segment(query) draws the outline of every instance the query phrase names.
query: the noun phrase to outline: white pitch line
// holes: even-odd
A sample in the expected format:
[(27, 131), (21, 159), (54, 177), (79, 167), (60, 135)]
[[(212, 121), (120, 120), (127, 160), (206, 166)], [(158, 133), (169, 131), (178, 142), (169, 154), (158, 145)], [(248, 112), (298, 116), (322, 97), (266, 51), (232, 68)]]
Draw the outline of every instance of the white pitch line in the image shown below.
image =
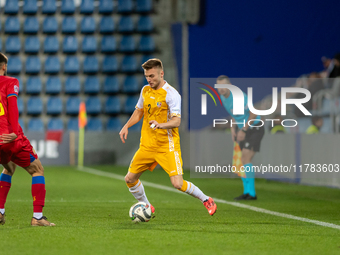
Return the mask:
[[(340, 225), (338, 225), (331, 223), (324, 222), (296, 216), (288, 214), (272, 211), (265, 209), (243, 204), (236, 202), (231, 202), (217, 198), (213, 198), (215, 202), (222, 203), (258, 212), (276, 216), (291, 219), (300, 221), (331, 228), (338, 229), (340, 230)], [(95, 175), (102, 176), (124, 181), (124, 176), (107, 172), (102, 171), (92, 168), (84, 167), (82, 168), (78, 168), (79, 171), (90, 173)], [(143, 181), (143, 185), (159, 189), (177, 193), (180, 194), (187, 194), (170, 187), (145, 181)]]

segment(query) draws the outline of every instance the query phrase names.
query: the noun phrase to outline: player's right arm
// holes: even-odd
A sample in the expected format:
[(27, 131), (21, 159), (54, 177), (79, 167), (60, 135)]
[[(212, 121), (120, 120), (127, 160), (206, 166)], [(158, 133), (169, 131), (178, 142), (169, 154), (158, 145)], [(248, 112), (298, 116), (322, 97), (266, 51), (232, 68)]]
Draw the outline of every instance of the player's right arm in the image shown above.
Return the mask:
[(136, 109), (133, 113), (129, 120), (127, 122), (121, 130), (119, 134), (122, 142), (125, 143), (125, 141), (127, 138), (128, 132), (128, 128), (129, 128), (137, 123), (142, 119), (143, 115), (143, 111), (139, 109)]

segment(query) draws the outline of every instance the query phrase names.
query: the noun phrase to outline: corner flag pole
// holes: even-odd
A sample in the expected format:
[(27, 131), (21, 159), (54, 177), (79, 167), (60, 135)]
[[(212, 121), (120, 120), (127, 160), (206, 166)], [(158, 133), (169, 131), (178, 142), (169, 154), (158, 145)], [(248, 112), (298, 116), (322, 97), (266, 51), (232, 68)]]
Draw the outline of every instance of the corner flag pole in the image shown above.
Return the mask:
[(81, 102), (79, 108), (78, 125), (79, 125), (78, 150), (78, 168), (82, 168), (84, 164), (84, 144), (85, 134), (84, 130), (87, 123), (86, 107), (84, 102)]

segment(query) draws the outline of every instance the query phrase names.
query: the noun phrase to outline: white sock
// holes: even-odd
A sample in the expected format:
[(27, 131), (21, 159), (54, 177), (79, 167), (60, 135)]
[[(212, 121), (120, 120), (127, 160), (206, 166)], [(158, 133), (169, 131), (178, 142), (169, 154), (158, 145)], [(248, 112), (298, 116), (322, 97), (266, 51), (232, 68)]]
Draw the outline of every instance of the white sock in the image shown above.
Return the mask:
[(3, 208), (1, 208), (0, 211), (1, 214), (4, 214), (5, 213), (5, 209)]
[(204, 194), (199, 188), (192, 183), (187, 181), (187, 190), (184, 192), (194, 197), (199, 199), (203, 202), (209, 199), (209, 197)]
[(33, 213), (33, 217), (37, 219), (41, 219), (43, 217), (43, 213), (42, 212), (40, 213)]
[(143, 185), (139, 179), (138, 182), (135, 186), (134, 186), (128, 189), (132, 194), (139, 202), (143, 202), (150, 206), (150, 203), (147, 198), (145, 194), (145, 193)]

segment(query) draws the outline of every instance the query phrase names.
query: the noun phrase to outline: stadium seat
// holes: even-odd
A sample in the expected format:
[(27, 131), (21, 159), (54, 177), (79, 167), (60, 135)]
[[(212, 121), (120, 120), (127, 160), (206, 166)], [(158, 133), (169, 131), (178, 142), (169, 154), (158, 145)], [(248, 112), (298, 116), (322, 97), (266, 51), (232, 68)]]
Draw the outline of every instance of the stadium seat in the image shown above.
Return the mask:
[(94, 11), (94, 1), (92, 0), (82, 0), (81, 2), (80, 9), (80, 13), (83, 14), (92, 14)]
[(59, 42), (57, 37), (55, 36), (47, 36), (44, 42), (44, 53), (48, 53), (53, 54), (58, 52), (59, 50)]
[(103, 90), (104, 93), (107, 94), (113, 94), (118, 93), (120, 89), (119, 82), (117, 78), (118, 77), (112, 76), (107, 76), (104, 81)]
[(62, 33), (69, 34), (74, 34), (76, 32), (77, 28), (77, 23), (75, 17), (65, 17), (62, 22)]
[(7, 69), (8, 74), (19, 74), (21, 72), (22, 68), (22, 63), (20, 57), (15, 56), (11, 56), (8, 60)]
[(94, 33), (96, 29), (96, 25), (95, 20), (93, 17), (84, 17), (81, 22), (80, 27), (81, 33), (86, 34), (92, 34)]
[(113, 0), (100, 0), (99, 3), (99, 8), (98, 10), (100, 14), (110, 14), (114, 11), (114, 7)]
[(132, 73), (137, 71), (137, 61), (134, 55), (127, 55), (126, 57), (125, 55), (122, 61), (121, 70), (123, 72)]
[(94, 76), (90, 76), (86, 78), (84, 84), (84, 93), (87, 94), (98, 94), (100, 91), (100, 83), (98, 77)]
[(39, 73), (41, 69), (41, 65), (40, 58), (37, 56), (31, 56), (26, 58), (25, 69), (27, 74), (37, 74)]
[(21, 48), (21, 42), (19, 37), (17, 36), (8, 36), (5, 42), (6, 53), (8, 53), (15, 54), (20, 52)]
[(7, 14), (17, 14), (19, 11), (19, 1), (17, 0), (6, 0), (6, 2), (4, 8), (4, 13)]
[(19, 118), (19, 124), (24, 132), (25, 132), (26, 126), (25, 128), (25, 124), (22, 118)]
[(116, 50), (116, 41), (114, 36), (103, 36), (102, 40), (101, 41), (101, 53), (114, 53)]
[(134, 31), (134, 23), (132, 18), (129, 14), (128, 16), (122, 16), (120, 19), (118, 26), (118, 32), (123, 33), (133, 33)]
[(43, 14), (52, 14), (56, 13), (57, 9), (56, 4), (56, 0), (43, 0), (42, 11)]
[(17, 103), (19, 114), (20, 116), (24, 111), (24, 105), (23, 101), (21, 97), (18, 97), (17, 99)]
[(101, 109), (102, 107), (101, 102), (99, 98), (100, 97), (91, 96), (87, 98), (86, 103), (86, 110), (89, 115), (96, 115), (101, 113)]
[(78, 48), (78, 42), (76, 37), (74, 36), (65, 36), (63, 42), (63, 53), (69, 54), (74, 53), (76, 53)]
[(65, 93), (68, 94), (79, 94), (81, 90), (81, 86), (79, 78), (76, 76), (71, 76), (67, 78), (65, 82)]
[(40, 42), (38, 38), (39, 37), (33, 36), (30, 36), (26, 37), (24, 46), (25, 52), (25, 53), (32, 54), (38, 54), (40, 49)]
[(4, 32), (8, 34), (18, 34), (20, 30), (20, 23), (18, 17), (7, 17), (6, 21), (5, 22), (4, 28)]
[(35, 17), (27, 17), (24, 22), (23, 27), (23, 32), (26, 34), (37, 34), (39, 30), (39, 22), (37, 18)]
[(69, 97), (66, 102), (66, 114), (71, 115), (78, 115), (79, 111), (79, 106), (81, 101), (79, 97)]
[(48, 121), (47, 126), (47, 130), (51, 131), (56, 130), (63, 130), (64, 128), (64, 124), (61, 118), (52, 118)]
[(118, 64), (117, 60), (115, 56), (105, 56), (105, 57), (103, 61), (102, 68), (102, 72), (105, 73), (114, 73), (118, 71)]
[(121, 111), (121, 102), (119, 97), (117, 96), (112, 96), (108, 97), (105, 103), (105, 113), (108, 114), (119, 114)]
[(103, 34), (113, 33), (114, 31), (114, 21), (112, 17), (107, 17), (103, 16), (99, 24), (99, 32)]
[(99, 132), (103, 131), (103, 125), (101, 119), (97, 117), (91, 117), (93, 118), (89, 118), (86, 128), (87, 131), (95, 131)]
[(143, 35), (140, 40), (139, 46), (138, 50), (141, 52), (154, 52), (155, 50), (155, 43), (153, 37), (148, 35)]
[(62, 0), (61, 9), (61, 13), (64, 14), (73, 14), (75, 11), (75, 5), (74, 0)]
[(79, 72), (80, 66), (78, 58), (75, 56), (67, 56), (64, 63), (64, 73), (69, 74), (74, 74)]
[(124, 106), (124, 113), (130, 114), (131, 113), (135, 110), (135, 107), (138, 101), (139, 97), (137, 96), (129, 96), (126, 100)]
[(109, 131), (115, 131), (119, 132), (121, 129), (122, 128), (122, 124), (118, 117), (110, 117), (108, 121), (106, 126), (106, 130)]
[(57, 33), (58, 27), (58, 22), (56, 18), (54, 17), (46, 17), (43, 22), (43, 33), (49, 34), (53, 34)]
[(37, 1), (38, 0), (25, 0), (24, 2), (23, 9), (23, 13), (26, 14), (36, 14), (38, 10)]
[(133, 12), (133, 1), (131, 0), (118, 0), (118, 11), (119, 13), (123, 13), (125, 14)]
[(63, 109), (63, 105), (62, 101), (60, 97), (50, 97), (47, 101), (46, 109), (46, 113), (49, 115), (58, 115), (62, 113)]
[(153, 22), (150, 16), (141, 16), (138, 21), (137, 26), (137, 32), (145, 33), (149, 33), (153, 32), (154, 28)]
[(140, 121), (134, 125), (128, 129), (130, 130), (128, 131), (136, 131), (140, 132), (140, 131), (142, 127), (143, 121)]
[(124, 81), (123, 86), (123, 92), (128, 94), (139, 93), (141, 88), (140, 87), (139, 83), (136, 77), (134, 76), (127, 76)]
[(26, 108), (27, 110), (27, 114), (32, 115), (38, 115), (42, 113), (43, 109), (43, 104), (41, 98), (37, 97), (30, 97), (27, 102)]
[(147, 13), (152, 12), (153, 7), (152, 4), (152, 0), (137, 0), (136, 5), (136, 12), (141, 13)]
[(43, 121), (39, 118), (31, 118), (28, 123), (28, 131), (37, 132), (44, 132), (44, 125)]
[(126, 53), (131, 53), (135, 51), (136, 47), (136, 45), (134, 37), (131, 35), (126, 35), (128, 36), (123, 36), (120, 43), (120, 51)]
[(40, 77), (34, 76), (30, 77), (29, 77), (26, 82), (26, 94), (40, 94), (42, 91), (42, 83)]
[[(0, 52), (2, 52), (2, 40), (0, 38)], [(1, 30), (1, 24), (0, 26), (0, 32)]]
[(96, 56), (86, 56), (84, 60), (83, 67), (83, 72), (87, 74), (94, 74), (98, 72), (99, 70), (99, 64), (98, 60)]
[(47, 79), (45, 87), (45, 93), (48, 94), (57, 94), (61, 93), (62, 87), (60, 78), (56, 76), (52, 76)]
[(97, 44), (96, 37), (94, 36), (85, 36), (82, 42), (82, 52), (85, 53), (95, 53), (97, 49)]
[(44, 66), (45, 73), (50, 74), (56, 74), (60, 72), (60, 62), (58, 57), (54, 56), (49, 56), (51, 57), (47, 57), (45, 63), (45, 68)]
[(70, 131), (78, 131), (79, 129), (78, 122), (78, 118), (76, 117), (72, 117), (74, 118), (70, 118), (68, 121), (67, 125), (67, 129)]

